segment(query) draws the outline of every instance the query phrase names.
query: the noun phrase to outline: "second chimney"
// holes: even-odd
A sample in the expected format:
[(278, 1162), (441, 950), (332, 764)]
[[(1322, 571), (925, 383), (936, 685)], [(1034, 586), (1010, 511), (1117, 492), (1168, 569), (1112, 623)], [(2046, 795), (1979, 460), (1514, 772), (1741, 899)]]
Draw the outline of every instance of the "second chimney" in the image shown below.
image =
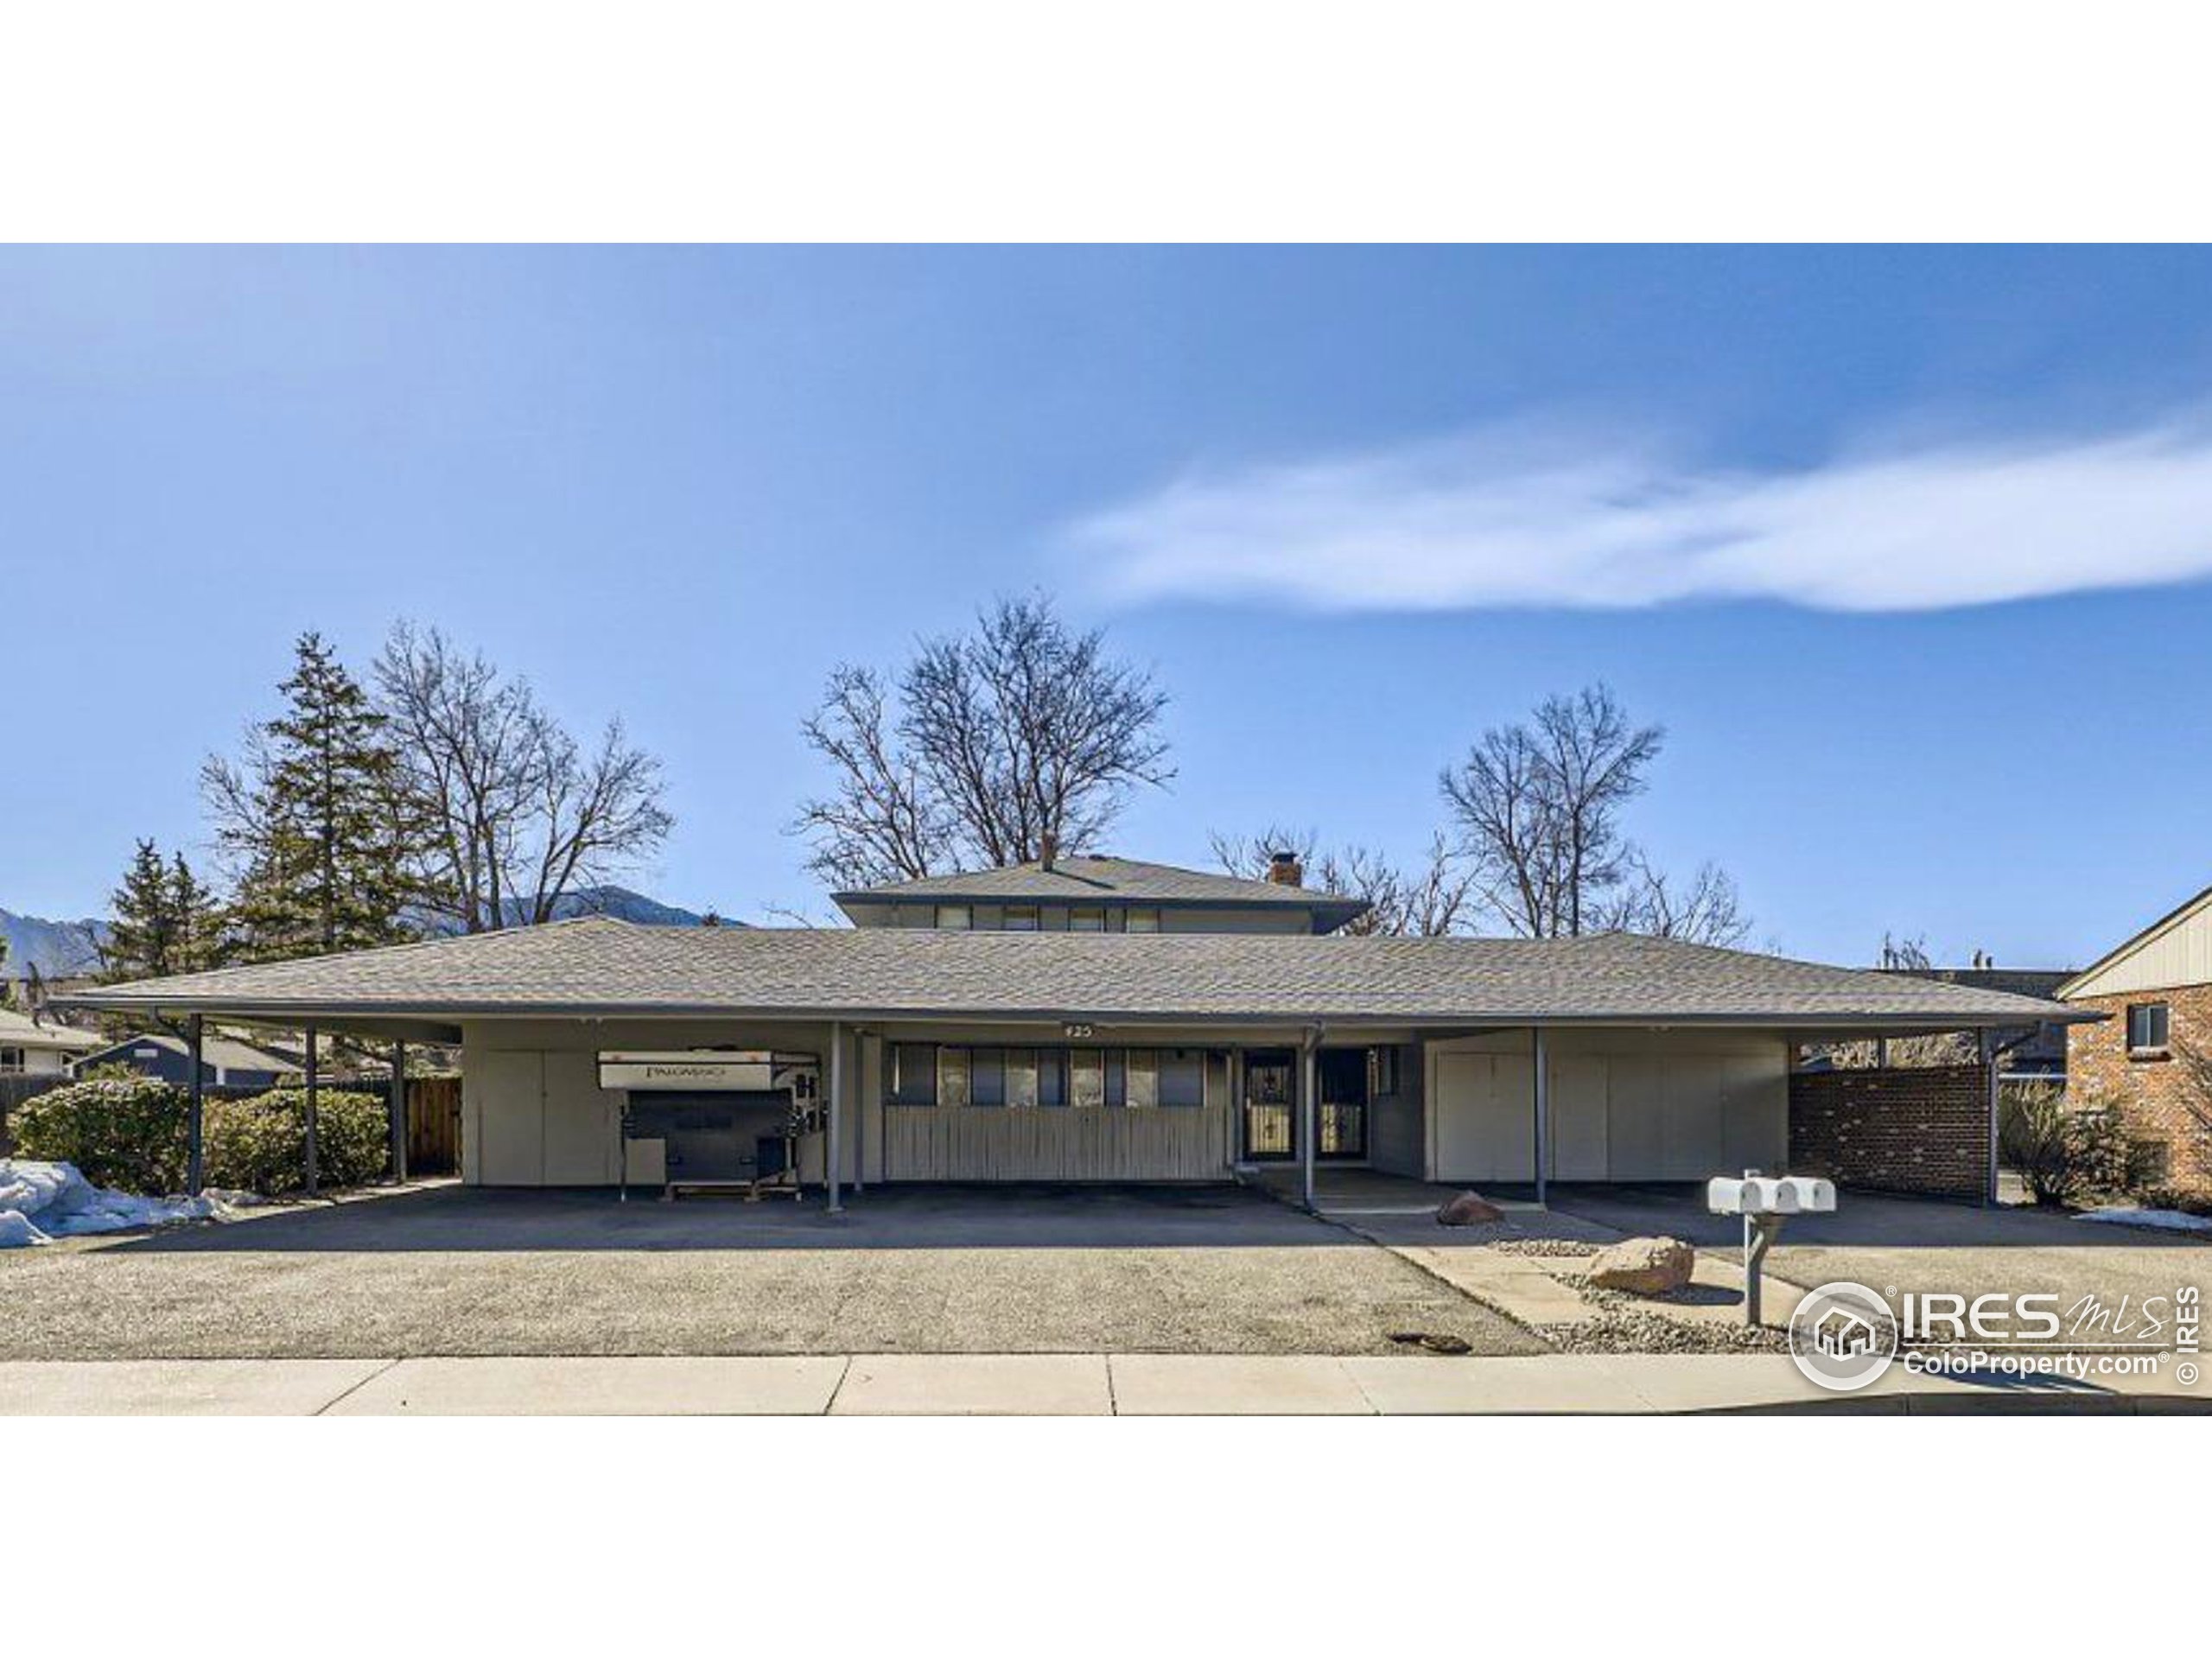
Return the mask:
[(1281, 850), (1271, 853), (1267, 880), (1273, 883), (1294, 887), (1303, 887), (1303, 864), (1295, 852)]
[(1046, 871), (1052, 871), (1055, 868), (1058, 848), (1058, 837), (1055, 832), (1048, 830), (1041, 833), (1039, 842), (1039, 867)]

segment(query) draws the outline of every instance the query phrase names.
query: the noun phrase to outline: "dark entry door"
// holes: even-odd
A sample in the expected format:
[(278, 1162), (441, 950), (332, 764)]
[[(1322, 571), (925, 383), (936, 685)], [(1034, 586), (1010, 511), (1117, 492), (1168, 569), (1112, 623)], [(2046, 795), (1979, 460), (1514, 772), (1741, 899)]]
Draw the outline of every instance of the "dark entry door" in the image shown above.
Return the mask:
[(1249, 1161), (1285, 1160), (1295, 1154), (1295, 1057), (1291, 1051), (1249, 1051), (1244, 1062), (1243, 1156)]
[(1368, 1056), (1366, 1049), (1322, 1049), (1317, 1057), (1319, 1089), (1315, 1155), (1319, 1160), (1360, 1160), (1367, 1156)]

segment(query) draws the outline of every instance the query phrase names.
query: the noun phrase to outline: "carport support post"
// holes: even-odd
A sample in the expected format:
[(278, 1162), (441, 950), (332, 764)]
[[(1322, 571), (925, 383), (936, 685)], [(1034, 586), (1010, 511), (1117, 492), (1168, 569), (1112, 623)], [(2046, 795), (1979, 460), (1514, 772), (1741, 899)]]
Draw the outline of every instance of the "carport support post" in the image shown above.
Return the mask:
[(203, 1058), (203, 1016), (194, 1014), (188, 1020), (188, 1042), (189, 1079), (188, 1132), (188, 1195), (200, 1197), (204, 1185), (203, 1128), (204, 1083), (202, 1076)]
[(830, 1026), (824, 1158), (828, 1215), (842, 1214), (840, 1192), (841, 1123), (843, 1099), (843, 1062), (844, 1034), (842, 1022), (833, 1022)]
[(1979, 1048), (1985, 1071), (1988, 1112), (1987, 1157), (1984, 1206), (1992, 1208), (1999, 1203), (1999, 1147), (2000, 1116), (2000, 1086), (1998, 1066), (1998, 1052), (1994, 1033), (1986, 1028), (1979, 1031)]
[(1549, 1141), (1548, 1060), (1547, 1031), (1540, 1026), (1533, 1029), (1533, 1111), (1535, 1198), (1539, 1206), (1546, 1205)]
[(391, 1174), (394, 1183), (404, 1184), (407, 1179), (407, 1105), (405, 1067), (406, 1045), (403, 1039), (393, 1043), (388, 1109)]
[(311, 1025), (305, 1029), (303, 1171), (305, 1193), (311, 1198), (316, 1194), (318, 1184), (317, 1157), (318, 1102), (318, 1032)]
[(1315, 1169), (1315, 1144), (1318, 1119), (1318, 1032), (1309, 1032), (1302, 1046), (1298, 1135), (1300, 1157), (1301, 1202), (1309, 1213), (1317, 1210)]

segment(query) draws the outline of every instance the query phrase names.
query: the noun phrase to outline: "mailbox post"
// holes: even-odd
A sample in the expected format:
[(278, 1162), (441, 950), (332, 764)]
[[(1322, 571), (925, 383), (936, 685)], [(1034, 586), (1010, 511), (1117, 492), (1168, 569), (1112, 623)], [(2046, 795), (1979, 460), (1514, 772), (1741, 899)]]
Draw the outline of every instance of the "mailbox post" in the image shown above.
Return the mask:
[(1761, 1291), (1764, 1259), (1787, 1217), (1793, 1214), (1833, 1212), (1836, 1207), (1834, 1184), (1822, 1178), (1789, 1176), (1767, 1177), (1750, 1169), (1740, 1178), (1712, 1178), (1707, 1185), (1708, 1212), (1719, 1215), (1740, 1214), (1743, 1223), (1745, 1324), (1756, 1325), (1761, 1322)]

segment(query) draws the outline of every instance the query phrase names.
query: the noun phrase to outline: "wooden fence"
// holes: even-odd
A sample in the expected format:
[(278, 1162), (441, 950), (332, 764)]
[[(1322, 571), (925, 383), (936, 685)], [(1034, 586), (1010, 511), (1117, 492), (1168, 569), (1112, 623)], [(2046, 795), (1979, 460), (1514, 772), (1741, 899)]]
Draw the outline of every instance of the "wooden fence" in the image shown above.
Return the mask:
[(408, 1166), (410, 1176), (458, 1174), (461, 1166), (461, 1079), (457, 1076), (410, 1077), (407, 1085)]

